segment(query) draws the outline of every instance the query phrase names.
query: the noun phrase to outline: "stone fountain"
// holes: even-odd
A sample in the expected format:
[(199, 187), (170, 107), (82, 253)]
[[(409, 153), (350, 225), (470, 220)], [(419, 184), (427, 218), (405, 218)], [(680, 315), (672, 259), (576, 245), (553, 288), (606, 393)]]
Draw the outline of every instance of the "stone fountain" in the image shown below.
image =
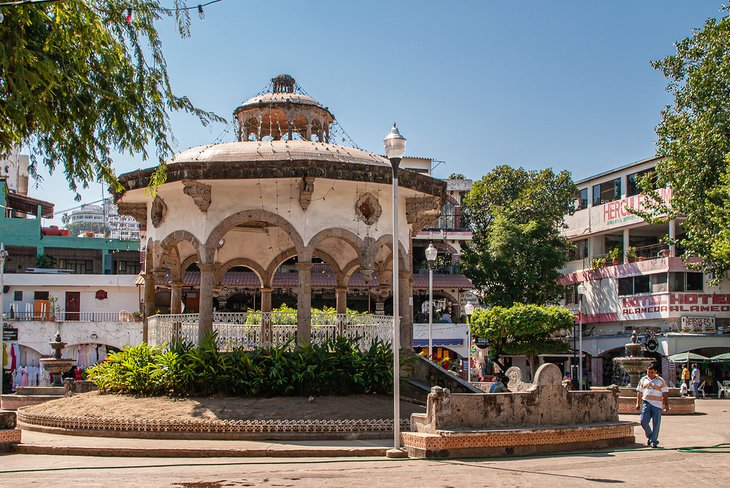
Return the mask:
[(637, 333), (635, 329), (632, 333), (630, 343), (625, 344), (625, 357), (618, 357), (613, 360), (615, 365), (627, 373), (630, 377), (628, 388), (635, 388), (638, 384), (642, 372), (646, 371), (646, 368), (656, 360), (652, 358), (643, 357), (642, 352), (643, 346), (637, 342)]
[(51, 358), (41, 358), (39, 361), (44, 368), (44, 369), (53, 374), (53, 387), (63, 387), (62, 374), (66, 372), (74, 365), (76, 361), (72, 359), (62, 358), (62, 354), (61, 352), (66, 345), (61, 339), (59, 331), (55, 337), (54, 341), (50, 342), (49, 344), (54, 351), (54, 356)]
[[(633, 330), (630, 343), (625, 344), (625, 357), (618, 357), (613, 360), (615, 365), (630, 375), (629, 385), (619, 387), (618, 412), (622, 414), (638, 414), (639, 412), (636, 408), (636, 387), (642, 374), (651, 363), (655, 362), (654, 358), (643, 357), (642, 352), (643, 346), (637, 342), (637, 333)], [(670, 410), (664, 414), (673, 415), (695, 414), (695, 399), (691, 397), (680, 397), (678, 388), (669, 388), (669, 400)], [(607, 387), (592, 387), (591, 390), (601, 390)]]

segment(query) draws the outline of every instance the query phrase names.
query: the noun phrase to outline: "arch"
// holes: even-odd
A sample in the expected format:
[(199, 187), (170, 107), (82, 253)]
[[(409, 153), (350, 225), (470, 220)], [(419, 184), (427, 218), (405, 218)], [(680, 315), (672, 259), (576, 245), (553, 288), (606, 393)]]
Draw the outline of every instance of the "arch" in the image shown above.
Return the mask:
[[(398, 241), (399, 247), (399, 272), (406, 272), (410, 270), (409, 262), (410, 254), (406, 252), (402, 242)], [(385, 263), (389, 263), (392, 261), (392, 243), (393, 239), (391, 234), (385, 234), (379, 238), (375, 243), (376, 252), (384, 246), (388, 247), (391, 251), (388, 257), (385, 261)]]
[[(201, 243), (197, 237), (188, 231), (184, 230), (176, 230), (167, 235), (160, 243), (161, 248), (167, 253), (174, 248), (176, 248), (179, 242), (185, 241), (191, 244), (200, 258), (202, 262), (208, 262), (201, 254)], [(181, 268), (181, 272), (184, 272), (185, 268)]]
[(296, 248), (290, 248), (284, 251), (283, 251), (273, 259), (272, 259), (267, 268), (265, 276), (267, 281), (264, 284), (265, 287), (273, 287), (273, 278), (276, 271), (283, 262), (293, 257), (297, 256)]
[(261, 286), (264, 286), (265, 281), (264, 280), (266, 274), (266, 270), (259, 264), (247, 258), (235, 258), (217, 266), (217, 267), (214, 273), (214, 283), (216, 286), (220, 286), (222, 278), (229, 269), (238, 266), (244, 266), (252, 270), (256, 274), (259, 279)]
[(296, 250), (296, 254), (303, 258), (307, 256), (306, 249), (302, 238), (291, 223), (279, 215), (263, 210), (262, 209), (241, 211), (227, 217), (217, 224), (217, 225), (209, 235), (205, 243), (205, 250), (215, 249), (217, 245), (229, 230), (239, 225), (251, 222), (264, 222), (278, 227), (286, 231), (287, 234), (293, 243)]
[(145, 250), (145, 264), (144, 268), (145, 270), (145, 274), (151, 275), (154, 263), (153, 262), (153, 253), (154, 241), (151, 237), (148, 238)]
[(198, 255), (194, 254), (193, 254), (181, 262), (180, 266), (181, 272), (181, 277), (184, 278), (184, 274), (190, 266), (191, 265), (200, 261)]
[(349, 244), (359, 257), (361, 250), (364, 241), (356, 234), (348, 230), (340, 228), (329, 228), (321, 231), (311, 238), (306, 247), (308, 251), (313, 252), (317, 247), (320, 244), (325, 240), (330, 239), (339, 239)]

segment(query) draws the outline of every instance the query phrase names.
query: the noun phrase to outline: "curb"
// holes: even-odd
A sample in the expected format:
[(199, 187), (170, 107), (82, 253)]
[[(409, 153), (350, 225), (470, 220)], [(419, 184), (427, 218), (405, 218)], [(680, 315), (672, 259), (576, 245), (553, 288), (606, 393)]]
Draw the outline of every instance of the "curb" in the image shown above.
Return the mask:
[(37, 454), (83, 456), (120, 457), (188, 458), (251, 457), (289, 457), (293, 458), (316, 457), (384, 457), (388, 448), (382, 447), (342, 448), (315, 448), (309, 449), (287, 448), (235, 449), (197, 449), (175, 448), (128, 448), (94, 447), (50, 446), (22, 444), (11, 446), (10, 452), (14, 454)]

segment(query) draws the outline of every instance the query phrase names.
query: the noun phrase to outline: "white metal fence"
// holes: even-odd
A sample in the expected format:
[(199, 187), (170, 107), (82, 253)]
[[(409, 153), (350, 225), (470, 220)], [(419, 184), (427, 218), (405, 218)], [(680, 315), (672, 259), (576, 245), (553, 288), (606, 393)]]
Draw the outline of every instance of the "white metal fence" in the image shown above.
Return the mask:
[[(297, 331), (297, 319), (296, 312), (244, 312), (240, 313), (216, 312), (213, 316), (213, 329), (217, 334), (217, 340), (220, 347), (225, 350), (240, 347), (247, 349), (270, 345), (281, 346), (294, 339)], [(368, 347), (376, 338), (387, 343), (392, 343), (393, 317), (384, 315), (311, 313), (311, 343), (318, 344), (333, 339), (339, 335), (358, 340), (360, 347)], [(162, 345), (178, 341), (188, 342), (194, 344), (198, 344), (199, 314), (159, 314), (148, 318), (148, 343), (152, 345)], [(270, 330), (271, 338), (267, 341), (261, 337), (262, 324), (266, 325), (263, 329)]]

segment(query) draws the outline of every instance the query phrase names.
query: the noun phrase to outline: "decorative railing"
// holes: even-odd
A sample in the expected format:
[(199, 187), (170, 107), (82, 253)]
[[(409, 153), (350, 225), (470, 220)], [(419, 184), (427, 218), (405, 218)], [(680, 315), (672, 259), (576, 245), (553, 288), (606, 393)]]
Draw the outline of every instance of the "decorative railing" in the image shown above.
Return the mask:
[[(297, 312), (243, 312), (239, 313), (215, 312), (213, 316), (213, 329), (217, 334), (218, 346), (225, 351), (238, 347), (249, 349), (270, 345), (281, 346), (295, 341), (297, 329)], [(340, 335), (352, 339), (357, 339), (362, 348), (368, 347), (376, 339), (389, 343), (392, 341), (392, 317), (383, 315), (313, 313), (311, 317), (311, 342), (317, 344), (334, 339)], [(198, 344), (199, 314), (159, 314), (148, 318), (148, 343), (152, 345), (163, 345), (171, 342), (182, 341)], [(271, 331), (271, 340), (266, 340), (261, 336), (263, 329)]]
[(15, 312), (5, 314), (5, 320), (28, 321), (50, 321), (61, 322), (65, 321), (88, 322), (140, 322), (142, 317), (127, 311), (115, 312), (74, 312), (60, 311), (53, 314), (46, 309), (41, 311)]

